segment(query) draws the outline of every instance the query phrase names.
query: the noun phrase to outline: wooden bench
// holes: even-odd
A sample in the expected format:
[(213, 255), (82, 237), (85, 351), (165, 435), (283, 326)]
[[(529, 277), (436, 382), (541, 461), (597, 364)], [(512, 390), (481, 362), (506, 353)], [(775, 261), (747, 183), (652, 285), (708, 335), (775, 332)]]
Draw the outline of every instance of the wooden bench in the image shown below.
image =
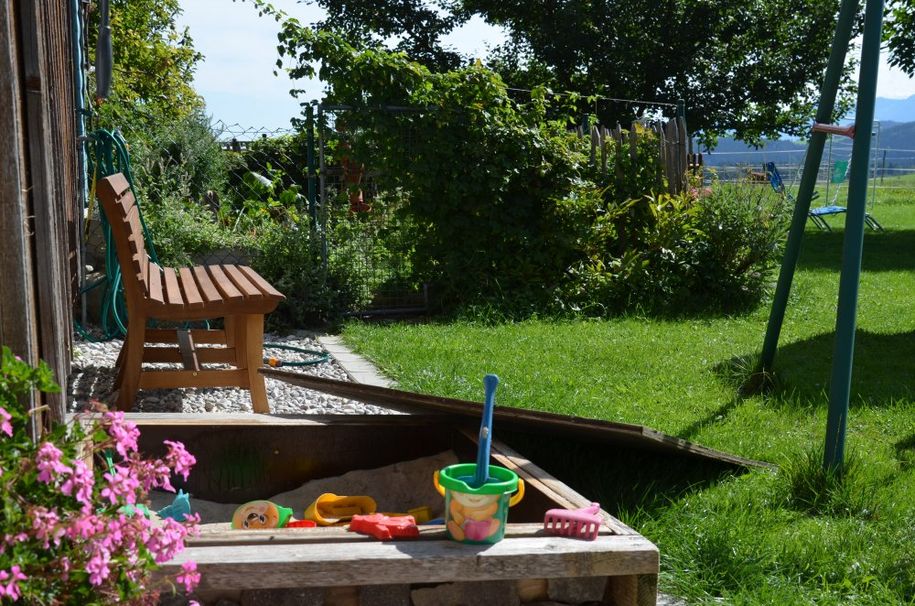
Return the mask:
[[(148, 258), (137, 202), (124, 175), (119, 173), (101, 180), (97, 187), (98, 196), (111, 227), (121, 272), (128, 313), (128, 333), (117, 362), (118, 369), (115, 387), (118, 392), (116, 403), (119, 409), (132, 408), (138, 389), (197, 387), (240, 387), (250, 390), (254, 412), (269, 413), (263, 376), (256, 372), (263, 362), (263, 326), (265, 314), (272, 312), (284, 297), (251, 268), (239, 265), (213, 265), (165, 269)], [(224, 318), (224, 329), (149, 329), (146, 322), (151, 319), (179, 323)], [(143, 369), (143, 363), (181, 363), (184, 369)], [(232, 364), (230, 369), (203, 368), (202, 364)], [(147, 347), (147, 343), (172, 343), (177, 347)], [(215, 344), (226, 346), (197, 348), (196, 344)]]

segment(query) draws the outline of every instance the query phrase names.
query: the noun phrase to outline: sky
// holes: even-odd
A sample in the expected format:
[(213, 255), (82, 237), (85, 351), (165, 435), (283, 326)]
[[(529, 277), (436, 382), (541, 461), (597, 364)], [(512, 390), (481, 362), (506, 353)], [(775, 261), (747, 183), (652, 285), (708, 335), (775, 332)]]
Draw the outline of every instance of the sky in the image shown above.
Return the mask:
[[(283, 71), (276, 68), (276, 36), (279, 26), (272, 18), (259, 18), (253, 5), (247, 2), (224, 0), (182, 0), (183, 15), (179, 16), (179, 24), (188, 27), (196, 49), (204, 55), (195, 75), (195, 88), (205, 99), (208, 112), (214, 120), (243, 128), (272, 130), (290, 127), (290, 118), (300, 115), (300, 102), (322, 98), (323, 85), (317, 81), (292, 83)], [(505, 39), (505, 33), (476, 17), (445, 39), (445, 43), (470, 56), (485, 56), (487, 47), (497, 45)], [(915, 80), (888, 66), (883, 57), (878, 80), (877, 96), (894, 99), (904, 99), (915, 94)], [(305, 24), (319, 20), (323, 14), (315, 6), (300, 4), (293, 0), (270, 0), (273, 5)], [(288, 93), (293, 88), (301, 88), (307, 91), (298, 101)]]

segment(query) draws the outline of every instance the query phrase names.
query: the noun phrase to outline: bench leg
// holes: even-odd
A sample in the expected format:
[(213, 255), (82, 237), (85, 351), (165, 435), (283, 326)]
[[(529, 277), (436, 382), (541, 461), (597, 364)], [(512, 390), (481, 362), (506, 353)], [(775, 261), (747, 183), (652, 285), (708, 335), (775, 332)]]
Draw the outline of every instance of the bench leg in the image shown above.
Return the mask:
[(263, 365), (263, 329), (264, 317), (261, 313), (233, 317), (234, 335), (234, 342), (236, 349), (236, 358), (238, 368), (247, 370), (247, 380), (253, 409), (255, 413), (269, 414), (270, 410), (267, 400), (264, 378), (257, 370)]
[(119, 391), (117, 399), (117, 409), (122, 410), (128, 410), (133, 408), (142, 370), (142, 361), (144, 353), (146, 318), (133, 316), (129, 320), (127, 337), (122, 351), (123, 357), (122, 364), (118, 371)]

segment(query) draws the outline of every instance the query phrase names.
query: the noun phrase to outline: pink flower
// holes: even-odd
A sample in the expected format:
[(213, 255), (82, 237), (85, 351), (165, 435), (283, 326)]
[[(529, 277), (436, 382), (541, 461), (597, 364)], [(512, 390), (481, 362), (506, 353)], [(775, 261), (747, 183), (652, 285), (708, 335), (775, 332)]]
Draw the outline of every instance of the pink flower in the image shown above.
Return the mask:
[(62, 493), (69, 496), (72, 495), (82, 504), (84, 511), (88, 512), (93, 507), (92, 500), (92, 492), (94, 484), (94, 474), (83, 461), (77, 460), (73, 465), (72, 471), (68, 478), (64, 481), (60, 488)]
[(191, 468), (195, 465), (196, 461), (195, 457), (186, 450), (184, 445), (180, 442), (165, 440), (164, 444), (168, 447), (169, 451), (165, 459), (167, 464), (174, 468), (175, 473), (182, 475), (185, 480), (187, 480)]
[(119, 498), (123, 498), (126, 503), (131, 504), (136, 504), (137, 491), (140, 486), (139, 481), (132, 475), (127, 467), (121, 466), (115, 466), (114, 471), (104, 474), (103, 477), (108, 481), (108, 485), (103, 488), (101, 492), (101, 496), (108, 499), (112, 504), (116, 504)]
[(147, 547), (153, 556), (156, 563), (162, 563), (168, 561), (183, 550), (184, 546), (183, 541), (187, 534), (187, 529), (181, 524), (170, 518), (165, 518), (160, 526), (150, 528), (149, 538), (146, 542)]
[(154, 488), (160, 488), (172, 492), (176, 492), (170, 481), (171, 469), (160, 459), (155, 460), (140, 460), (131, 462), (134, 476), (138, 479), (143, 490), (147, 492)]
[[(17, 565), (13, 565), (9, 572), (5, 571), (0, 571), (0, 597), (8, 597), (16, 602), (21, 595), (21, 591), (18, 585), (19, 581), (27, 580), (27, 576), (21, 573), (21, 568)], [(3, 584), (9, 579), (9, 583)]]
[(82, 516), (68, 519), (67, 535), (71, 540), (88, 539), (104, 528), (104, 523), (94, 513), (86, 512)]
[(128, 453), (137, 451), (137, 443), (140, 433), (135, 424), (125, 420), (123, 412), (108, 412), (103, 416), (108, 423), (107, 432), (115, 441), (115, 447), (117, 451), (122, 457), (126, 457)]
[(12, 426), (10, 422), (12, 417), (4, 408), (0, 407), (0, 432), (5, 433), (11, 438), (13, 434), (13, 430)]
[(45, 549), (49, 548), (51, 540), (54, 540), (55, 544), (60, 544), (60, 538), (64, 535), (65, 531), (60, 524), (60, 519), (57, 512), (41, 506), (37, 506), (28, 511), (32, 520), (32, 528), (35, 538), (44, 541), (43, 546)]
[(192, 592), (200, 582), (201, 576), (194, 561), (187, 561), (182, 564), (182, 571), (176, 577), (176, 582), (183, 584), (187, 593)]
[(36, 456), (36, 463), (39, 471), (38, 480), (45, 483), (50, 483), (56, 474), (66, 473), (70, 473), (72, 470), (61, 462), (61, 458), (63, 454), (58, 448), (49, 442), (45, 442), (40, 446)]
[(85, 569), (90, 575), (89, 580), (92, 585), (96, 586), (101, 585), (110, 573), (109, 567), (110, 557), (109, 553), (103, 549), (99, 549), (85, 565)]

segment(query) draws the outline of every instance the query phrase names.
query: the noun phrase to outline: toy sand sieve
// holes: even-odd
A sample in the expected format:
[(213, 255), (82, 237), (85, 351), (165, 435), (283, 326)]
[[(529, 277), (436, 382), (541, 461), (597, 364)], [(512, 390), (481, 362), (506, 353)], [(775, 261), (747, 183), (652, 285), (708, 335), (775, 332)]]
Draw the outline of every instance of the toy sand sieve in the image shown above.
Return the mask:
[(445, 497), (445, 521), (449, 537), (456, 541), (473, 544), (494, 544), (503, 538), (507, 521), (509, 508), (520, 502), (524, 494), (524, 482), (511, 470), (493, 465), (489, 465), (487, 481), (478, 487), (472, 487), (477, 466), (473, 462), (448, 466), (435, 474), (434, 481), (437, 491)]

